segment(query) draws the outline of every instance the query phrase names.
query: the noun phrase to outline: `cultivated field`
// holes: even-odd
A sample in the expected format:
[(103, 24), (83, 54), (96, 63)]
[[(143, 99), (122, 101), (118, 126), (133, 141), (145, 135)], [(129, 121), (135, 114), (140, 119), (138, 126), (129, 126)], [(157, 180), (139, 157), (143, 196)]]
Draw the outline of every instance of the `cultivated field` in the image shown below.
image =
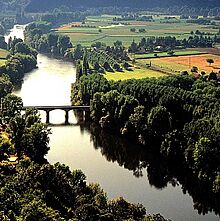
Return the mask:
[[(185, 50), (174, 51), (174, 56), (182, 56), (191, 55), (206, 54), (206, 52), (205, 51), (197, 50), (183, 49)], [(132, 56), (136, 59), (148, 59), (155, 58), (155, 54), (155, 53), (149, 53), (145, 54), (135, 54)], [(168, 52), (158, 52), (160, 53), (156, 53), (157, 55), (157, 57), (169, 57), (171, 56), (166, 53)]]
[(9, 53), (8, 51), (0, 48), (0, 59), (6, 59), (6, 58)]
[(6, 61), (6, 58), (9, 53), (8, 51), (0, 48), (0, 66), (4, 65)]
[(133, 69), (133, 71), (116, 72), (114, 73), (107, 72), (105, 75), (105, 76), (107, 79), (108, 80), (115, 80), (113, 81), (121, 80), (125, 80), (135, 78), (135, 79), (139, 79), (149, 77), (158, 77), (165, 76), (167, 75), (161, 72), (156, 71), (144, 68), (137, 67)]
[[(212, 71), (217, 72), (220, 70), (220, 56), (211, 54), (204, 54), (200, 55), (180, 56), (172, 57), (158, 58), (154, 58), (149, 60), (143, 59), (138, 60), (138, 64), (139, 63), (143, 65), (149, 64), (151, 62), (152, 65), (155, 65), (160, 67), (165, 68), (179, 72), (187, 70), (188, 71), (190, 71), (193, 66), (194, 66), (198, 67), (199, 71), (204, 71), (208, 73)], [(207, 63), (206, 59), (208, 59), (209, 58), (214, 60), (214, 64), (210, 65)]]
[[(100, 16), (92, 16), (88, 17), (85, 23), (77, 22), (65, 25), (56, 29), (58, 33), (65, 34), (69, 35), (74, 45), (79, 43), (85, 46), (89, 46), (93, 43), (97, 41), (101, 41), (107, 45), (111, 45), (117, 40), (122, 41), (125, 46), (129, 46), (134, 39), (137, 43), (142, 37), (157, 36), (174, 36), (178, 39), (188, 38), (191, 31), (200, 30), (198, 31), (209, 33), (212, 35), (217, 33), (218, 29), (214, 29), (210, 26), (204, 25), (199, 25), (190, 23), (186, 23), (185, 20), (180, 20), (178, 16), (175, 17), (167, 23), (166, 16), (159, 16), (153, 15), (153, 22), (139, 21), (129, 21), (113, 22), (113, 18), (117, 16), (107, 15)], [(145, 32), (139, 32), (139, 29), (145, 29)], [(136, 32), (131, 32), (132, 27)], [(73, 27), (75, 26), (81, 26), (79, 27)]]
[[(67, 34), (71, 39), (73, 45), (80, 44), (83, 46), (91, 46), (92, 43), (101, 42), (111, 46), (117, 40), (121, 41), (125, 47), (129, 47), (133, 40), (138, 43), (143, 37), (158, 36), (173, 36), (178, 39), (189, 38), (191, 31), (195, 32), (197, 29), (201, 32), (208, 33), (212, 37), (218, 30), (209, 25), (201, 25), (190, 23), (180, 19), (179, 16), (173, 16), (173, 19), (166, 20), (166, 15), (153, 15), (153, 21), (126, 21), (114, 22), (113, 19), (117, 16), (111, 15), (103, 15), (101, 16), (88, 16), (85, 23), (77, 22), (67, 24), (56, 29), (56, 32), (60, 34)], [(110, 80), (122, 80), (132, 78), (157, 77), (167, 75), (178, 74), (182, 71), (187, 70), (189, 73), (193, 66), (198, 67), (199, 71), (203, 71), (207, 72), (216, 71), (220, 68), (220, 58), (218, 55), (220, 50), (216, 49), (196, 49), (175, 50), (175, 56), (170, 56), (165, 52), (156, 54), (159, 57), (155, 58), (155, 53), (150, 54), (130, 55), (131, 59), (135, 58), (136, 62), (135, 66), (132, 71), (128, 71), (111, 73), (105, 73), (106, 78)], [(212, 58), (215, 62), (210, 66), (206, 60), (208, 58)], [(146, 32), (140, 32), (140, 29), (144, 29)], [(136, 31), (131, 31), (132, 28)], [(150, 65), (151, 63), (151, 67), (147, 67)]]

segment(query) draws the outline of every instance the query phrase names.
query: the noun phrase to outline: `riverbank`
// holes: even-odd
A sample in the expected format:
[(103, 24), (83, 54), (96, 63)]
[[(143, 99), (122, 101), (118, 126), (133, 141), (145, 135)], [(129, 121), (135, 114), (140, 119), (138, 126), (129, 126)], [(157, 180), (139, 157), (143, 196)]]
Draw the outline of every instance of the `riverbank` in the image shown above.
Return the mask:
[[(162, 188), (154, 185), (150, 182), (152, 173), (150, 169), (155, 170), (154, 177), (157, 178), (160, 174), (166, 177), (168, 175), (159, 173), (159, 169), (163, 170), (163, 166), (159, 160), (150, 165), (149, 169), (140, 166), (145, 162), (137, 160), (140, 153), (134, 146), (126, 147), (126, 141), (121, 141), (115, 136), (112, 137), (108, 134), (104, 136), (101, 132), (98, 136), (93, 134), (87, 125), (70, 126), (62, 126), (52, 127), (52, 133), (50, 136), (50, 150), (47, 156), (48, 161), (52, 164), (59, 162), (66, 164), (72, 170), (77, 169), (81, 169), (86, 175), (88, 182), (94, 183), (99, 183), (108, 194), (109, 199), (122, 195), (131, 202), (142, 203), (147, 209), (147, 213), (155, 214), (160, 213), (165, 217), (172, 219), (174, 221), (183, 221), (187, 220), (200, 221), (217, 221), (219, 218), (213, 213), (203, 216), (198, 214), (197, 210), (194, 210), (192, 197), (188, 193), (184, 194), (182, 190), (183, 186), (178, 181), (174, 187), (173, 182), (167, 184)], [(76, 72), (74, 65), (72, 63), (50, 58), (42, 54), (38, 54), (38, 68), (25, 76), (24, 81), (20, 90), (15, 93), (23, 98), (24, 105), (70, 105), (71, 83), (75, 82)], [(51, 122), (59, 124), (64, 121), (64, 115), (63, 111), (56, 111), (51, 113)], [(73, 114), (71, 117), (72, 123), (78, 121)], [(41, 114), (42, 121), (45, 121), (45, 115)], [(98, 142), (101, 136), (102, 143)], [(138, 177), (138, 172), (143, 175)], [(107, 139), (111, 137), (111, 140)]]

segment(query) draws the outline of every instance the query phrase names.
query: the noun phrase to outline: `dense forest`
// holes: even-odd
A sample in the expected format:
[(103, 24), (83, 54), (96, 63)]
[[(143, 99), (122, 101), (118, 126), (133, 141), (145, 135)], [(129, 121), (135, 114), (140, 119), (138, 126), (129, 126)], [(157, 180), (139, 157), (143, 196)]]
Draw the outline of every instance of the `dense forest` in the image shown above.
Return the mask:
[(91, 75), (83, 75), (78, 82), (74, 85), (72, 97), (73, 104), (91, 104), (91, 114), (92, 120), (98, 124), (105, 130), (114, 134), (116, 133), (133, 141), (141, 144), (148, 150), (157, 154), (161, 154), (168, 162), (186, 168), (194, 174), (199, 182), (204, 182), (209, 190), (218, 197), (220, 192), (219, 173), (220, 157), (219, 144), (220, 140), (219, 133), (219, 96), (220, 88), (216, 86), (210, 75), (210, 81), (207, 81), (201, 77), (201, 79), (197, 80), (191, 76), (173, 76), (156, 79), (131, 80), (114, 82), (107, 81), (102, 75), (93, 74)]

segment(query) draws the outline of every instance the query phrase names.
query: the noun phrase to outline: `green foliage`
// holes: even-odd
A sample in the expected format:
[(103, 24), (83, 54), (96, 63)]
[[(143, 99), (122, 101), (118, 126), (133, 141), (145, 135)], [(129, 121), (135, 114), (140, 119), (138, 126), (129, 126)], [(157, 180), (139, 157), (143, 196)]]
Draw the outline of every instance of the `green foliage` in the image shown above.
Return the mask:
[(172, 128), (171, 123), (171, 116), (170, 114), (165, 107), (161, 106), (157, 106), (153, 108), (152, 108), (149, 114), (148, 115), (148, 124), (151, 130), (155, 132), (153, 133), (156, 133), (156, 136), (160, 137), (166, 134)]
[(135, 205), (135, 206), (129, 203), (121, 197), (120, 198), (112, 200), (109, 204), (110, 210), (113, 213), (116, 220), (141, 220), (144, 216), (146, 212), (145, 208), (141, 205)]
[[(0, 48), (5, 49), (7, 49), (7, 42), (6, 44), (4, 36), (1, 36), (0, 34)], [(1, 30), (1, 26), (0, 24), (0, 28)], [(1, 31), (0, 29), (0, 33), (1, 35)]]
[[(202, 47), (200, 48), (208, 47), (206, 48), (212, 47), (214, 40), (214, 39), (209, 36), (197, 35), (193, 35), (195, 36), (189, 36), (188, 40), (187, 38), (181, 39), (177, 39), (176, 37), (170, 36), (160, 37), (162, 36), (153, 36), (146, 38), (142, 38), (139, 43), (140, 44), (134, 44), (134, 40), (129, 47), (129, 51), (133, 53), (143, 53), (148, 52), (152, 53), (154, 51), (158, 51), (167, 52), (167, 54), (171, 56), (174, 55), (174, 49), (185, 48), (189, 48)], [(139, 29), (139, 32), (145, 32), (145, 29)]]
[(12, 143), (14, 144), (15, 150), (19, 158), (20, 158), (24, 155), (28, 156), (32, 160), (36, 162), (41, 163), (44, 161), (44, 157), (47, 153), (49, 149), (49, 139), (48, 135), (50, 134), (50, 130), (48, 129), (46, 125), (42, 124), (40, 121), (40, 117), (36, 110), (27, 110), (25, 114), (23, 115), (17, 115), (14, 117), (10, 119), (9, 126), (9, 130), (11, 135)]
[(72, 97), (71, 95), (72, 104), (87, 104), (89, 105), (91, 100), (96, 92), (102, 91), (106, 92), (109, 90), (110, 86), (109, 82), (102, 76), (100, 75), (94, 74), (90, 74), (92, 75), (83, 75), (79, 80), (79, 81), (75, 83), (73, 88), (72, 91)]
[(92, 51), (88, 51), (87, 54), (87, 59), (90, 64), (94, 66), (97, 64), (99, 64), (102, 68), (103, 66), (106, 71), (112, 71), (112, 67), (113, 68), (117, 70), (120, 69), (120, 66), (116, 60), (112, 57), (103, 51), (98, 51), (94, 49)]
[(16, 96), (16, 95), (11, 94), (7, 94), (6, 96), (1, 99), (1, 115), (2, 121), (7, 123), (11, 120), (10, 119), (16, 116), (16, 114), (19, 114), (23, 105), (22, 99), (21, 98)]
[(0, 78), (0, 99), (7, 95), (8, 94), (12, 92), (12, 84), (9, 79), (8, 76), (4, 75), (3, 74)]
[(7, 159), (9, 154), (11, 153), (12, 149), (12, 145), (9, 139), (6, 134), (1, 134), (0, 137), (0, 163), (2, 160), (6, 160)]
[(49, 139), (48, 135), (50, 134), (50, 130), (46, 128), (48, 127), (47, 126), (41, 123), (38, 123), (36, 122), (28, 128), (25, 128), (25, 133), (23, 138), (24, 144), (24, 151), (26, 155), (30, 157), (33, 161), (37, 162), (41, 162), (42, 161), (42, 157), (46, 155), (48, 153), (49, 149)]
[(8, 49), (10, 50), (11, 54), (8, 58), (4, 66), (2, 67), (1, 68), (0, 72), (8, 75), (11, 81), (14, 85), (19, 85), (21, 82), (24, 76), (24, 74), (36, 68), (37, 62), (37, 51), (31, 48), (25, 43), (20, 39), (14, 38), (14, 40), (13, 41), (10, 37), (8, 45)]
[(28, 25), (25, 29), (25, 39), (31, 47), (35, 48), (38, 51), (42, 53), (48, 53), (53, 55), (54, 56), (59, 56), (63, 57), (68, 53), (68, 49), (72, 47), (69, 36), (63, 35), (59, 35), (52, 33), (50, 33), (50, 29), (52, 28), (51, 23), (43, 21), (45, 22), (34, 22)]
[(71, 172), (67, 166), (58, 163), (54, 165), (47, 164), (39, 165), (26, 160), (26, 162), (22, 161), (20, 163), (17, 167), (15, 173), (8, 176), (3, 176), (4, 181), (0, 186), (0, 212), (1, 210), (0, 216), (7, 220), (8, 217), (12, 217), (14, 214), (18, 220), (24, 220), (28, 221), (39, 220), (55, 221), (74, 220), (110, 220), (125, 220), (130, 218), (134, 220), (144, 220), (146, 210), (141, 204), (132, 204), (121, 198), (108, 202), (107, 197), (105, 193), (98, 184), (93, 184), (87, 185), (84, 174), (79, 170), (75, 170)]
[(74, 55), (73, 56), (74, 60), (81, 60), (83, 57), (84, 52), (82, 46), (79, 44), (77, 44), (75, 50), (74, 51)]
[[(217, 174), (219, 174), (220, 155), (219, 150), (220, 137), (219, 110), (219, 88), (213, 83), (201, 80), (197, 80), (188, 75), (171, 76), (166, 78), (152, 79), (133, 80), (101, 83), (103, 76), (96, 74), (81, 78), (75, 85), (80, 91), (80, 98), (91, 98), (91, 118), (103, 128), (109, 131), (126, 136), (126, 138), (134, 140), (146, 146), (147, 148), (162, 154), (164, 158), (171, 162), (183, 165), (193, 171), (200, 180), (207, 182), (213, 191), (218, 191), (219, 185)], [(98, 93), (90, 89), (97, 85), (105, 85), (109, 85), (103, 88), (98, 86)]]

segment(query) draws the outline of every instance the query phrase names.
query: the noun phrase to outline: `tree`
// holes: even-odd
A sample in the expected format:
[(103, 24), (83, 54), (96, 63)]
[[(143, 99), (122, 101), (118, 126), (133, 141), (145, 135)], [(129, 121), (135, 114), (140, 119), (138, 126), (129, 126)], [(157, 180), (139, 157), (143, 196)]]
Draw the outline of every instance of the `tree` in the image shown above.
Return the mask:
[(120, 197), (117, 199), (111, 200), (109, 204), (109, 208), (113, 215), (116, 220), (139, 220), (143, 219), (146, 213), (146, 211), (144, 207), (140, 204), (135, 205), (128, 202), (124, 199), (121, 197)]
[(55, 48), (57, 45), (58, 39), (58, 35), (57, 34), (49, 33), (47, 37), (48, 44), (50, 48), (54, 46)]
[(217, 74), (216, 73), (212, 71), (212, 73), (211, 71), (208, 77), (209, 82), (211, 80), (215, 80), (213, 81), (217, 80)]
[(26, 155), (30, 157), (33, 161), (38, 163), (42, 163), (45, 155), (47, 154), (49, 150), (49, 145), (48, 147), (49, 141), (49, 137), (50, 131), (47, 127), (47, 126), (41, 123), (36, 122), (28, 128), (26, 128), (25, 133), (23, 137), (24, 141), (24, 151)]
[(4, 160), (8, 158), (8, 153), (9, 155), (12, 149), (12, 145), (8, 136), (5, 133), (2, 137), (2, 133), (0, 136), (0, 163), (3, 159)]
[[(4, 36), (0, 35), (0, 48), (5, 49), (7, 49), (7, 42), (6, 44)], [(0, 27), (1, 27), (1, 26), (0, 25)]]
[(16, 114), (20, 113), (23, 105), (22, 99), (21, 98), (16, 96), (17, 95), (9, 94), (2, 98), (1, 103), (1, 112), (3, 121), (7, 122), (7, 123), (9, 122), (11, 118), (15, 117)]
[(9, 126), (9, 130), (11, 135), (12, 141), (15, 147), (15, 151), (20, 159), (24, 153), (27, 156), (32, 160), (38, 163), (42, 163), (44, 159), (44, 157), (47, 153), (49, 149), (49, 138), (50, 130), (46, 127), (48, 126), (40, 122), (40, 117), (39, 113), (35, 110), (31, 109), (26, 111), (24, 115), (20, 115), (18, 114), (14, 117), (10, 119)]
[(23, 137), (25, 129), (25, 120), (22, 116), (18, 115), (16, 115), (16, 116), (11, 119), (10, 118), (9, 126), (9, 128), (8, 126), (11, 136), (11, 140), (14, 145), (15, 151), (17, 153), (18, 159), (20, 159), (24, 151), (23, 141)]
[(207, 60), (206, 58), (207, 64), (208, 62), (210, 67), (212, 63), (213, 65), (214, 61), (214, 60), (210, 58), (209, 58)]
[(12, 92), (13, 85), (12, 84), (10, 81), (9, 77), (3, 74), (0, 78), (0, 99), (7, 95), (8, 94)]
[(32, 201), (27, 203), (23, 205), (23, 207), (21, 211), (21, 215), (20, 216), (23, 221), (35, 221), (40, 220), (51, 221), (55, 220), (60, 221), (64, 221), (64, 219), (60, 217), (60, 214), (56, 211), (48, 207), (45, 202), (38, 198), (34, 198)]
[(73, 55), (74, 60), (78, 60), (83, 58), (84, 51), (83, 50), (82, 46), (79, 44), (77, 44), (75, 49), (74, 52), (74, 57)]
[(134, 53), (137, 52), (138, 48), (137, 42), (136, 44), (134, 40), (133, 40), (131, 44), (131, 45), (128, 50), (129, 50), (130, 53)]
[(147, 31), (143, 28), (142, 28), (138, 30), (140, 31), (138, 32), (143, 33)]
[(103, 66), (106, 71), (113, 72), (112, 68), (111, 67), (107, 61), (106, 61)]
[(31, 54), (31, 52), (30, 48), (26, 43), (22, 42), (19, 42), (15, 44), (15, 46), (14, 53), (29, 54)]
[(113, 43), (115, 47), (121, 47), (122, 46), (122, 42), (118, 40), (117, 41)]
[(15, 49), (15, 45), (20, 42), (21, 44), (23, 41), (23, 40), (19, 38), (14, 38), (9, 45), (10, 46), (10, 50), (12, 53), (13, 54)]
[(176, 53), (175, 52), (171, 50), (172, 51), (168, 51), (167, 54), (171, 56), (172, 56)]
[(198, 67), (194, 66), (191, 68), (191, 72), (198, 73)]
[(65, 51), (73, 45), (71, 44), (69, 36), (63, 35), (59, 35), (58, 40), (58, 41), (57, 45), (60, 50), (60, 54), (63, 55), (64, 55)]
[(113, 66), (113, 68), (117, 71), (122, 71), (122, 69), (118, 63), (115, 63)]
[(201, 137), (195, 144), (195, 147), (193, 151), (194, 166), (197, 171), (199, 171), (199, 174), (200, 178), (205, 178), (215, 171), (216, 171), (219, 165), (220, 160), (219, 162), (220, 153), (219, 149), (214, 145), (213, 145), (211, 140), (209, 138), (205, 137)]
[(166, 134), (171, 128), (171, 116), (170, 114), (165, 107), (161, 106), (157, 106), (153, 108), (152, 108), (149, 114), (148, 115), (148, 123), (149, 127), (153, 130), (156, 135), (160, 137)]
[(86, 75), (88, 74), (89, 70), (89, 65), (87, 57), (87, 50), (85, 49), (83, 56), (82, 69), (82, 73)]

